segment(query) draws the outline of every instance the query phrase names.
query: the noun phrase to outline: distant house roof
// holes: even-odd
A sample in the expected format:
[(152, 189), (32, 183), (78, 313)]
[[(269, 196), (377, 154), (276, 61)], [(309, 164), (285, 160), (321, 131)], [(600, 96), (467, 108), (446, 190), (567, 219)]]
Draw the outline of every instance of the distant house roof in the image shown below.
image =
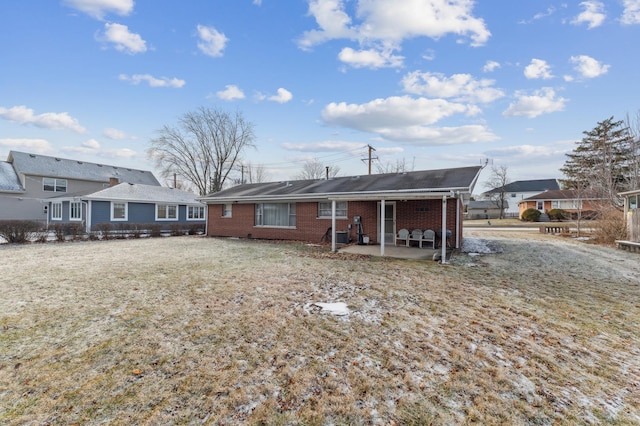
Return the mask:
[(482, 167), (478, 166), (459, 168), (370, 175), (343, 177), (338, 177), (326, 180), (302, 180), (239, 185), (201, 198), (208, 203), (237, 202), (250, 202), (276, 200), (347, 199), (352, 200), (375, 199), (401, 199), (437, 197), (450, 192), (470, 193), (474, 187)]
[(582, 192), (574, 190), (551, 190), (540, 193), (520, 201), (535, 200), (570, 200), (579, 199), (588, 200), (601, 199), (601, 197), (598, 197), (595, 193), (590, 191), (586, 191)]
[(121, 183), (82, 197), (84, 199), (102, 201), (111, 201), (115, 200), (119, 201), (151, 203), (162, 202), (160, 203), (187, 204), (201, 204), (196, 195), (190, 192), (177, 189), (159, 186), (127, 183)]
[(8, 162), (13, 164), (13, 167), (17, 173), (29, 175), (59, 178), (73, 179), (103, 182), (109, 182), (110, 178), (117, 178), (121, 182), (129, 182), (150, 185), (160, 186), (160, 184), (152, 172), (116, 166), (73, 160), (15, 151), (10, 151), (8, 158)]
[(24, 192), (24, 189), (21, 185), (12, 164), (7, 162), (0, 162), (0, 191), (7, 192)]
[[(491, 209), (499, 209), (498, 200), (479, 200), (477, 201), (469, 201), (467, 208), (469, 210), (482, 209), (480, 210)], [(503, 200), (503, 208), (506, 209), (510, 206), (507, 200)]]
[(517, 181), (509, 183), (502, 188), (494, 188), (484, 194), (489, 194), (503, 192), (517, 193), (530, 192), (542, 192), (548, 190), (560, 190), (559, 185), (556, 179), (543, 179), (539, 180), (535, 180)]

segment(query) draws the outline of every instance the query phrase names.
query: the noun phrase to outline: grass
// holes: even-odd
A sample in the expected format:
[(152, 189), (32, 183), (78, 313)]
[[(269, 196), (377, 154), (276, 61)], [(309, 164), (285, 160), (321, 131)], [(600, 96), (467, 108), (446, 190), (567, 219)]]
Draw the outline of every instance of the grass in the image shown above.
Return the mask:
[[(595, 248), (565, 243), (555, 237), (525, 234), (529, 240), (503, 239), (504, 254), (475, 257), (459, 254), (451, 265), (330, 253), (324, 247), (193, 237), (183, 237), (0, 247), (0, 424), (311, 424), (554, 424), (637, 424), (640, 420), (640, 274), (636, 255), (609, 250), (599, 259), (592, 259)], [(346, 318), (328, 315), (313, 306), (314, 302), (347, 302), (351, 312)]]

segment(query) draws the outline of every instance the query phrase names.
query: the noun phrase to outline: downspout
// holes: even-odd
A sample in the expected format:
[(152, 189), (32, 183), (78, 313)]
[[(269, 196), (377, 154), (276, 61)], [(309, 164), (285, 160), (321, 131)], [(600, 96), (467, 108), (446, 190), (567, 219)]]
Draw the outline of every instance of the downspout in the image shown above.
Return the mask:
[(332, 199), (331, 206), (332, 214), (331, 212), (332, 221), (331, 234), (332, 248), (332, 252), (337, 252), (336, 235), (336, 201)]
[(91, 233), (92, 231), (92, 202), (91, 200), (87, 202), (87, 207), (86, 216), (87, 214), (86, 223), (87, 233)]
[(460, 249), (460, 208), (461, 202), (459, 190), (456, 194), (456, 249)]
[(441, 245), (441, 261), (442, 265), (447, 263), (446, 258), (446, 230), (447, 216), (446, 212), (447, 208), (447, 197), (445, 194), (442, 199), (442, 222)]
[(85, 232), (88, 234), (90, 230), (89, 225), (88, 202), (84, 201), (81, 200), (81, 205), (85, 205)]
[(381, 238), (380, 245), (380, 255), (383, 256), (385, 255), (385, 219), (386, 221), (385, 214), (385, 201), (383, 198), (381, 201), (380, 229), (380, 240)]

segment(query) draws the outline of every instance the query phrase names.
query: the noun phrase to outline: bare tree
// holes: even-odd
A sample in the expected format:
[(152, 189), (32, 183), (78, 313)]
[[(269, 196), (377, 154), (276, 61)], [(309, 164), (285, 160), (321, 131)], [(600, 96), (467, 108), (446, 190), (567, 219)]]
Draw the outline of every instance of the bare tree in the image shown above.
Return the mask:
[(631, 137), (631, 154), (632, 162), (630, 174), (629, 190), (640, 188), (640, 110), (638, 110), (632, 120), (627, 113), (625, 124)]
[(506, 185), (510, 183), (510, 180), (508, 176), (508, 167), (503, 165), (504, 166), (492, 166), (491, 174), (484, 186), (490, 188), (489, 194), (490, 200), (494, 202), (499, 211), (499, 219), (504, 219), (504, 212), (506, 201)]
[(401, 173), (411, 171), (414, 169), (414, 165), (409, 166), (405, 158), (401, 159), (403, 160), (398, 160), (394, 163), (388, 161), (384, 164), (380, 162), (376, 163), (376, 169), (377, 173), (381, 174), (386, 173)]
[(223, 111), (201, 107), (197, 111), (185, 113), (179, 120), (177, 127), (164, 126), (159, 132), (160, 136), (150, 141), (151, 145), (147, 152), (155, 162), (163, 178), (172, 178), (175, 173), (194, 186), (200, 195), (204, 195), (221, 190), (239, 158), (246, 148), (253, 147), (255, 137), (252, 123), (245, 121), (241, 113), (237, 112), (233, 115)]
[(249, 162), (243, 163), (237, 166), (237, 168), (240, 173), (240, 177), (233, 180), (234, 184), (238, 185), (242, 184), (251, 183), (258, 183), (265, 182), (268, 177), (266, 170), (263, 165), (255, 165)]
[(302, 180), (324, 179), (328, 174), (328, 177), (335, 177), (340, 171), (340, 167), (333, 165), (325, 166), (317, 159), (311, 159), (313, 160), (306, 161), (300, 173), (295, 177)]

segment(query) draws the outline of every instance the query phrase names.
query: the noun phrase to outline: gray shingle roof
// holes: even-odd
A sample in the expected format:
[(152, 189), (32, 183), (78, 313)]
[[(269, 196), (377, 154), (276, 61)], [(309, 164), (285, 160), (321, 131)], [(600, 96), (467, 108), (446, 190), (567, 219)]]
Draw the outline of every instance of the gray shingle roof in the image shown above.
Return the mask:
[(109, 178), (117, 178), (121, 182), (127, 182), (159, 186), (160, 184), (152, 172), (122, 167), (73, 160), (15, 151), (10, 151), (7, 161), (12, 163), (15, 170), (19, 173), (29, 175), (84, 180), (103, 182), (109, 182)]
[(180, 204), (199, 204), (196, 194), (189, 192), (177, 189), (159, 186), (127, 183), (123, 183), (92, 193), (83, 198), (91, 200), (109, 200), (156, 203), (156, 202)]
[(232, 199), (248, 201), (255, 199), (286, 199), (307, 198), (314, 195), (320, 198), (330, 196), (351, 195), (355, 197), (368, 194), (391, 193), (399, 193), (398, 196), (409, 193), (447, 192), (452, 191), (471, 192), (481, 169), (483, 169), (479, 166), (459, 168), (423, 171), (344, 177), (338, 177), (327, 180), (300, 180), (285, 182), (276, 182), (239, 185), (219, 192), (207, 195), (203, 200), (213, 202)]
[(585, 191), (581, 192), (573, 190), (552, 190), (546, 191), (527, 198), (521, 201), (532, 200), (561, 200), (584, 199), (600, 199), (595, 192), (591, 191)]
[(16, 174), (12, 164), (7, 162), (0, 162), (0, 191), (13, 192), (24, 192), (24, 188), (20, 184), (17, 174)]
[[(542, 180), (537, 180), (515, 181), (504, 186), (504, 192), (518, 193), (527, 192), (535, 192), (537, 191), (542, 192), (546, 190), (558, 190), (559, 186), (556, 179), (540, 179)], [(484, 193), (488, 194), (501, 192), (501, 188), (496, 188)]]

